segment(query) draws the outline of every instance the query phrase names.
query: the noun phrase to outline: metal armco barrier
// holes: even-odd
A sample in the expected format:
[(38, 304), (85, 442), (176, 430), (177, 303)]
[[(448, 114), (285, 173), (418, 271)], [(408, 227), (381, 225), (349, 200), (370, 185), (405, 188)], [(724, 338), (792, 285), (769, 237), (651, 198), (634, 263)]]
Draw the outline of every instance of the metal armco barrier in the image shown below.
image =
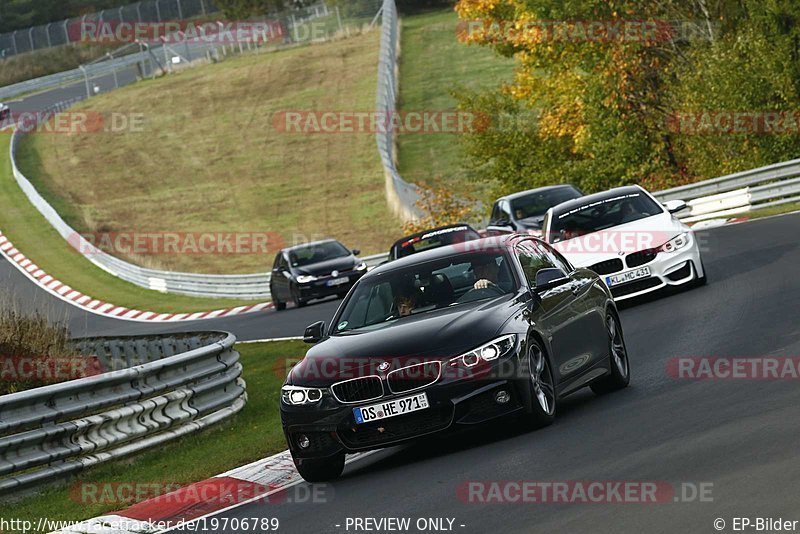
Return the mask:
[(141, 337), (94, 338), (75, 341), (75, 345), (84, 358), (97, 358), (104, 373), (66, 382), (0, 396), (0, 495), (71, 474), (99, 463), (128, 455), (202, 429), (233, 415), (243, 408), (247, 399), (238, 352), (233, 347), (236, 338), (229, 333), (212, 332)]
[(680, 199), (687, 201), (690, 209), (678, 214), (682, 220), (689, 222), (744, 213), (754, 210), (800, 201), (800, 159), (797, 159), (728, 175), (655, 193), (654, 196), (663, 202)]

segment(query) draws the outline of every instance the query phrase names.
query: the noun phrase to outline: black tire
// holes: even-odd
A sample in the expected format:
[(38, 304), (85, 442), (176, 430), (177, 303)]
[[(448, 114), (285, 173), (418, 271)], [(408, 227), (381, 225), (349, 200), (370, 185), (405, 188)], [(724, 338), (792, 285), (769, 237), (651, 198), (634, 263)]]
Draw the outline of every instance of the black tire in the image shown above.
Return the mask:
[(281, 311), (285, 310), (287, 306), (285, 302), (281, 302), (276, 299), (272, 300), (276, 310), (277, 311)]
[(292, 296), (292, 301), (295, 307), (297, 308), (301, 308), (305, 306), (306, 306), (307, 302), (303, 300), (299, 297), (299, 290), (295, 288), (293, 288), (291, 292)]
[(609, 339), (609, 354), (611, 373), (608, 375), (594, 382), (590, 387), (595, 394), (601, 395), (622, 389), (628, 386), (630, 382), (630, 366), (622, 328), (616, 315), (613, 311), (608, 311), (606, 317), (606, 328)]
[(527, 357), (528, 382), (530, 389), (530, 408), (525, 417), (525, 423), (528, 428), (537, 429), (550, 425), (554, 422), (557, 406), (557, 397), (554, 379), (549, 359), (544, 349), (537, 340), (531, 339), (528, 346)]
[(345, 453), (341, 453), (334, 456), (322, 459), (300, 459), (294, 458), (294, 462), (297, 469), (302, 478), (309, 482), (324, 482), (336, 479), (341, 475), (344, 469), (345, 457)]

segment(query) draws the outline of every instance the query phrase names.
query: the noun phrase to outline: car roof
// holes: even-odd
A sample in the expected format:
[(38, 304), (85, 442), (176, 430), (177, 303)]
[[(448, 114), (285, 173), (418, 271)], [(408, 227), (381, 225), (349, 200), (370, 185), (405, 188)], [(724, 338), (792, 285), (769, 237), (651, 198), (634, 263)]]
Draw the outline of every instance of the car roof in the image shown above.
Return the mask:
[(402, 238), (395, 241), (391, 248), (401, 245), (400, 244), (416, 237), (421, 237), (427, 234), (453, 228), (463, 228), (467, 231), (471, 231), (478, 232), (469, 225), (465, 223), (460, 223), (456, 224), (446, 225), (424, 230), (416, 233), (407, 235)]
[(331, 239), (327, 239), (310, 242), (300, 244), (290, 247), (285, 248), (281, 250), (281, 253), (288, 252), (299, 249), (330, 242), (336, 242), (343, 246), (345, 246), (342, 243), (335, 239), (329, 238)]
[(365, 277), (375, 274), (383, 273), (417, 264), (449, 257), (471, 251), (478, 252), (482, 250), (488, 250), (508, 247), (512, 241), (517, 239), (522, 236), (515, 234), (506, 234), (499, 236), (494, 236), (473, 240), (466, 243), (462, 243), (434, 248), (430, 249), (406, 256), (378, 266), (370, 271)]
[(539, 193), (561, 189), (568, 188), (577, 190), (577, 188), (571, 184), (558, 184), (560, 185), (549, 186), (527, 190), (514, 193), (499, 198), (494, 202), (498, 202), (502, 200), (512, 200), (523, 197), (527, 196), (534, 193)]
[(594, 202), (601, 201), (621, 195), (635, 193), (641, 193), (645, 190), (639, 186), (635, 185), (614, 188), (609, 190), (584, 196), (577, 199), (570, 200), (557, 205), (552, 208), (553, 213), (562, 213)]

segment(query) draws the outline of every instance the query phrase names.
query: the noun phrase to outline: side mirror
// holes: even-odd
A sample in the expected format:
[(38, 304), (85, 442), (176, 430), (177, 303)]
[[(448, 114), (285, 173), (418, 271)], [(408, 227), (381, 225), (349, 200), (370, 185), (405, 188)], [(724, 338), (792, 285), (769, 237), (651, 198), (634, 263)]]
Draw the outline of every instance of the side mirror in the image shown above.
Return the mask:
[(538, 293), (546, 291), (564, 284), (570, 281), (570, 279), (560, 268), (547, 268), (538, 270), (535, 280), (535, 286), (534, 290)]
[(361, 252), (361, 250), (359, 249), (353, 249), (352, 252), (354, 256), (359, 256)]
[(669, 213), (674, 214), (679, 212), (687, 208), (687, 203), (682, 200), (671, 200), (664, 203), (665, 207)]
[(303, 340), (307, 343), (316, 343), (320, 341), (324, 337), (325, 323), (324, 321), (320, 321), (312, 324), (307, 327), (304, 334)]

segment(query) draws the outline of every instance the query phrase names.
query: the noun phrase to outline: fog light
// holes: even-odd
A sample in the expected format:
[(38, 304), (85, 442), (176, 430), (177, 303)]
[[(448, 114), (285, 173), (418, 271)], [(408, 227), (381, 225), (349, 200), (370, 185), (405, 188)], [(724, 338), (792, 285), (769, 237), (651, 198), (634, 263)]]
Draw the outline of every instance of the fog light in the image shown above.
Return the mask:
[(511, 398), (509, 393), (504, 390), (500, 390), (502, 391), (498, 391), (495, 395), (495, 401), (499, 404), (504, 404), (508, 402), (509, 402), (510, 398)]
[(305, 449), (309, 447), (310, 446), (310, 442), (309, 438), (305, 435), (304, 434), (300, 434), (297, 438), (297, 444), (298, 444), (300, 448)]

